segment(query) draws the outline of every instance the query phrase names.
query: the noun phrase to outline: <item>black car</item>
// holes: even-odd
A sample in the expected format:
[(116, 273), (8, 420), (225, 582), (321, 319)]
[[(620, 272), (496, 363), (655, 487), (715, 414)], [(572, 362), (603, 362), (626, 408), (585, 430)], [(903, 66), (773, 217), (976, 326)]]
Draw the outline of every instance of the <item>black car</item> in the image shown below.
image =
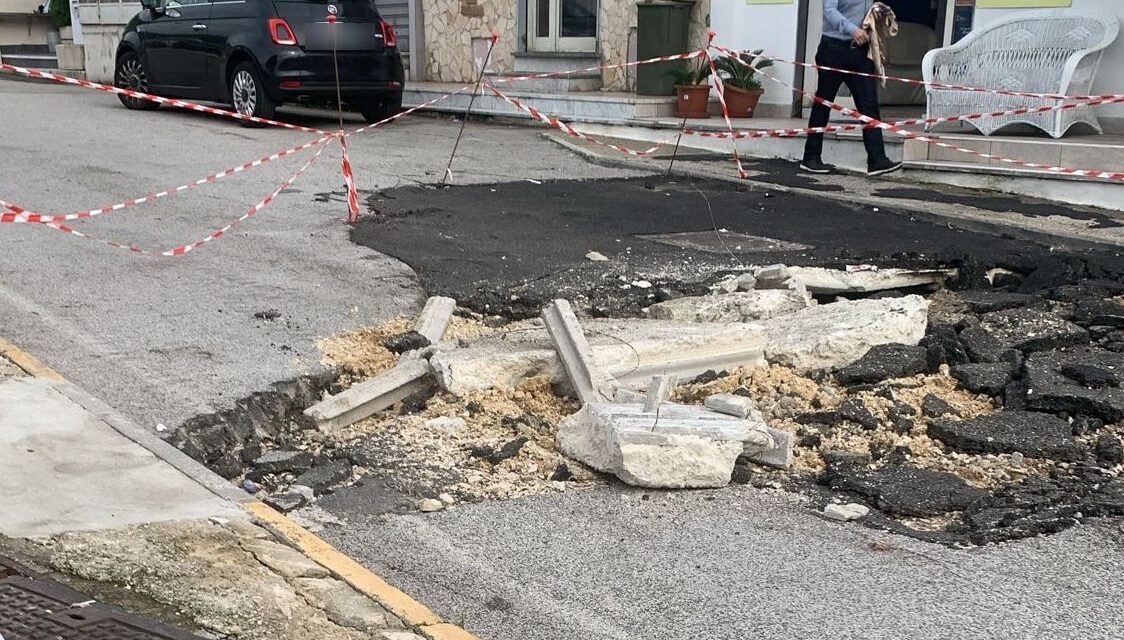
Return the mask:
[[(384, 119), (400, 110), (405, 74), (394, 28), (381, 17), (369, 0), (142, 0), (142, 9), (127, 25), (116, 54), (115, 85), (172, 98), (230, 103), (240, 113), (271, 119), (277, 106), (287, 102), (331, 104), (341, 101), (357, 108), (370, 123)], [(123, 104), (130, 109), (154, 109), (155, 103), (118, 94)]]

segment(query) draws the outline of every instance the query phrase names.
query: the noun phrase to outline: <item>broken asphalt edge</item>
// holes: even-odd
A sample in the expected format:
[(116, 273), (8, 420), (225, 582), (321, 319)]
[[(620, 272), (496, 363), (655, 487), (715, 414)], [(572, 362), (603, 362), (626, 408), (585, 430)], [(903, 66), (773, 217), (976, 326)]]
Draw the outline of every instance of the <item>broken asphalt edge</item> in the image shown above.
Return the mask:
[(138, 425), (14, 344), (0, 337), (0, 354), (34, 377), (54, 382), (53, 387), (60, 393), (94, 415), (122, 435), (140, 446), (216, 495), (237, 504), (277, 535), (306, 556), (340, 578), (361, 593), (373, 599), (430, 640), (479, 640), (476, 636), (458, 626), (445, 621), (431, 610), (294, 521), (234, 486), (220, 476), (155, 435), (144, 430)]
[[(1076, 231), (1071, 233), (1049, 232), (1029, 229), (1015, 220), (996, 220), (984, 213), (964, 213), (956, 214), (937, 212), (920, 207), (910, 206), (906, 200), (864, 196), (847, 191), (835, 192), (821, 191), (754, 181), (751, 177), (743, 179), (723, 173), (687, 168), (678, 163), (671, 173), (675, 175), (726, 182), (746, 186), (752, 190), (794, 194), (835, 201), (851, 206), (875, 206), (895, 215), (907, 215), (918, 220), (945, 225), (954, 229), (1033, 242), (1074, 251), (1120, 249), (1124, 242), (1113, 242), (1099, 236), (1092, 236)], [(568, 139), (545, 132), (544, 137), (591, 162), (602, 166), (645, 171), (654, 176), (664, 175), (664, 170), (652, 166), (647, 160), (626, 158), (605, 154), (585, 147)], [(909, 183), (900, 179), (880, 178), (892, 184)], [(662, 156), (660, 160), (671, 160)]]

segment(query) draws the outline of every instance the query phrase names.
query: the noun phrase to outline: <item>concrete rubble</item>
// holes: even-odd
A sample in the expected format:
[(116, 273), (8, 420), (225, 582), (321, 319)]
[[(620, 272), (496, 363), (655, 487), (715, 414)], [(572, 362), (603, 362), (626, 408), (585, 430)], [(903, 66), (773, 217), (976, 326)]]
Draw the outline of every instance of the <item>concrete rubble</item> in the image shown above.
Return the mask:
[(600, 471), (613, 474), (630, 485), (657, 488), (696, 488), (724, 486), (730, 482), (736, 461), (742, 454), (759, 455), (786, 445), (788, 450), (780, 453), (780, 462), (791, 461), (791, 441), (778, 442), (761, 421), (752, 424), (743, 417), (734, 417), (702, 407), (663, 403), (678, 379), (674, 376), (657, 376), (652, 379), (643, 405), (631, 403), (609, 403), (601, 400), (615, 395), (610, 378), (597, 366), (583, 332), (567, 301), (558, 299), (543, 311), (543, 319), (568, 376), (583, 404), (581, 410), (561, 421), (556, 438), (563, 453)]
[(655, 304), (646, 309), (648, 316), (653, 319), (689, 322), (747, 322), (767, 319), (799, 310), (807, 307), (815, 302), (795, 291), (775, 289), (726, 293), (703, 296), (678, 298)]
[(959, 274), (956, 269), (940, 269), (924, 270), (857, 268), (841, 270), (812, 267), (788, 267), (788, 272), (794, 280), (802, 285), (813, 295), (859, 294), (895, 290), (911, 289), (916, 287), (940, 285)]
[[(796, 312), (753, 323), (688, 323), (668, 321), (595, 319), (586, 322), (594, 362), (618, 382), (641, 390), (654, 374), (674, 373), (684, 380), (707, 371), (781, 364), (803, 371), (838, 368), (854, 362), (876, 344), (916, 344), (926, 333), (928, 301), (918, 295), (899, 298), (845, 301), (804, 308)], [(564, 371), (544, 329), (531, 326), (504, 334), (485, 336), (463, 346), (439, 349), (430, 361), (443, 389), (458, 395), (494, 387), (510, 387), (527, 378), (546, 375), (555, 383), (566, 383)]]

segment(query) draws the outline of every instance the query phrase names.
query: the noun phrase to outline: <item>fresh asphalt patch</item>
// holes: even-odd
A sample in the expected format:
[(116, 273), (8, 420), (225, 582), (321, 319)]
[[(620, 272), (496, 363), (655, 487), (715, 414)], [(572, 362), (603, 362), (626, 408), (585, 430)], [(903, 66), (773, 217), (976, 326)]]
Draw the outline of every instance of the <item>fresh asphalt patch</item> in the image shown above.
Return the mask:
[[(555, 297), (570, 297), (596, 314), (634, 315), (642, 308), (671, 295), (700, 293), (715, 273), (753, 264), (774, 264), (835, 266), (858, 263), (919, 268), (970, 263), (987, 266), (1033, 262), (1052, 252), (1047, 246), (913, 218), (907, 213), (780, 191), (758, 190), (723, 181), (655, 177), (581, 181), (523, 182), (446, 188), (410, 187), (382, 191), (367, 200), (375, 215), (365, 216), (350, 236), (354, 242), (399, 259), (414, 268), (431, 295), (448, 295), (477, 312), (518, 318), (536, 316), (544, 304)], [(593, 263), (585, 255), (596, 250), (609, 260)]]

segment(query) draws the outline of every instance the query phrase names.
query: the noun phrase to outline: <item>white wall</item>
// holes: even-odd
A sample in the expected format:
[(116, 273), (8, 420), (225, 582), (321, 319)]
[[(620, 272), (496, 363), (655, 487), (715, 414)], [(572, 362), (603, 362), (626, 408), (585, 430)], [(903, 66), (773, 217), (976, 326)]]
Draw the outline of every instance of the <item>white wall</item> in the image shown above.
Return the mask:
[[(1124, 32), (1111, 47), (1106, 50), (1091, 91), (1096, 94), (1124, 92)], [(1072, 10), (1094, 11), (1110, 15), (1114, 15), (1124, 22), (1124, 0), (1072, 0)], [(976, 8), (973, 30), (990, 22), (1015, 15), (1032, 9), (988, 8)], [(1124, 120), (1124, 105), (1108, 105), (1095, 108), (1098, 117)], [(1112, 129), (1120, 129), (1121, 124), (1113, 123)], [(1060, 12), (1068, 9), (1055, 9)]]
[[(716, 33), (716, 44), (742, 49), (764, 49), (766, 53), (789, 59), (796, 59), (797, 21), (798, 12), (797, 3), (772, 5), (747, 5), (745, 0), (712, 0), (710, 26)], [(767, 111), (762, 109), (762, 115), (790, 115), (786, 106), (792, 104), (792, 91), (772, 81), (762, 78), (765, 93), (762, 98), (763, 105), (774, 105)], [(791, 85), (794, 78), (793, 65), (777, 63), (766, 72)]]

